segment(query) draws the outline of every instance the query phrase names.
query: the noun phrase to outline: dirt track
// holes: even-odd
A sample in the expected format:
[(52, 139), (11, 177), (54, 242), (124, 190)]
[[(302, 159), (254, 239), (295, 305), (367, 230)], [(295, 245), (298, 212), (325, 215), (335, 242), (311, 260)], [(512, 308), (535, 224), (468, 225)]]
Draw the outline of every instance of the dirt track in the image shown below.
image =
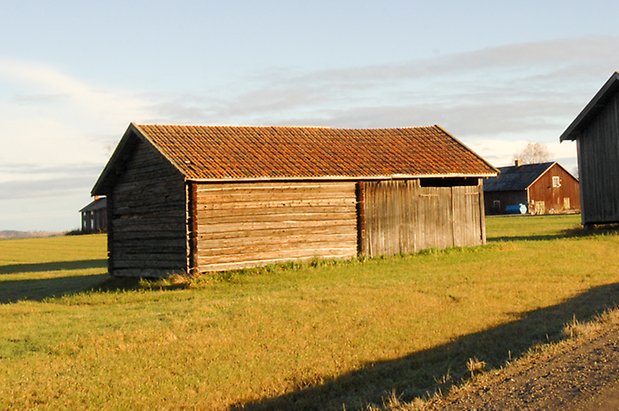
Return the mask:
[(521, 360), (499, 371), (482, 376), (472, 383), (428, 404), (430, 409), (481, 410), (528, 410), (551, 409), (586, 410), (619, 410), (619, 316), (614, 316), (613, 320), (605, 324), (603, 330), (588, 337), (580, 337), (565, 344), (556, 352), (547, 352)]

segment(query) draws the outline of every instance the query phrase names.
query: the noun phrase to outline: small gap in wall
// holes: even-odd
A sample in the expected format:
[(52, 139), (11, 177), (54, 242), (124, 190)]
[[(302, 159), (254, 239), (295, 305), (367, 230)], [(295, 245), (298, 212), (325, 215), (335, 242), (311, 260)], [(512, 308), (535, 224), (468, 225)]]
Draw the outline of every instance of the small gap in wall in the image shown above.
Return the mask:
[(465, 186), (478, 186), (478, 178), (454, 177), (450, 177), (446, 178), (420, 178), (420, 187), (442, 187)]

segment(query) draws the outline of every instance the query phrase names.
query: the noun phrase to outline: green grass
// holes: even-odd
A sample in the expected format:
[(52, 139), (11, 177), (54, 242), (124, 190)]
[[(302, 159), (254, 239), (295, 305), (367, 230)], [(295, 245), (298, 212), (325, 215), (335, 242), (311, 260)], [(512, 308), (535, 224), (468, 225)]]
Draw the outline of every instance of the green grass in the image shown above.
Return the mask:
[(582, 234), (580, 226), (581, 219), (580, 214), (574, 214), (570, 215), (527, 216), (514, 215), (498, 216), (490, 216), (486, 217), (487, 235), (488, 240), (512, 240), (516, 239), (535, 240), (551, 239), (561, 237), (567, 235)]
[[(239, 405), (254, 408), (361, 408), (371, 402), (378, 405), (393, 392), (404, 401), (447, 387), (468, 375), (467, 362), (473, 357), (493, 368), (527, 351), (535, 344), (560, 337), (564, 325), (575, 317), (582, 321), (617, 303), (619, 289), (618, 234), (577, 235), (578, 216), (487, 218), (489, 245), (365, 261), (329, 262), (273, 267), (204, 277), (180, 282), (142, 282), (139, 286), (103, 278), (106, 239), (102, 236), (0, 241), (0, 317), (0, 408), (177, 408), (224, 409)], [(20, 282), (45, 285), (30, 296)], [(84, 282), (67, 291), (61, 290), (69, 277)]]
[(106, 238), (102, 235), (90, 235), (86, 236), (74, 236), (10, 240), (0, 240), (0, 304), (24, 299), (39, 300), (50, 297), (73, 293), (91, 287), (95, 287), (108, 279), (107, 273), (107, 265)]

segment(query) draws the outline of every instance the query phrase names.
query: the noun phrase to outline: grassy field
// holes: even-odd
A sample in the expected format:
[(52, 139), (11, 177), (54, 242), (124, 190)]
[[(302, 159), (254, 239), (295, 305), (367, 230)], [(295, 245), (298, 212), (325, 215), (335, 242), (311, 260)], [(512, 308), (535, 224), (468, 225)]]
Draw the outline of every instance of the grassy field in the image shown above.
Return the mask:
[(183, 282), (142, 282), (138, 284), (111, 280), (105, 274), (105, 239), (103, 235), (0, 241), (0, 408), (197, 408), (202, 409), (251, 408), (312, 408), (355, 409), (380, 403), (393, 393), (404, 401), (448, 387), (471, 373), (466, 364), (485, 362), (488, 370), (524, 353), (536, 344), (560, 338), (563, 325), (575, 319), (584, 320), (619, 302), (619, 235), (612, 233), (585, 234), (578, 231), (579, 216), (523, 217), (488, 217), (487, 224), (489, 244), (480, 248), (456, 249), (365, 261), (319, 262), (216, 275)]

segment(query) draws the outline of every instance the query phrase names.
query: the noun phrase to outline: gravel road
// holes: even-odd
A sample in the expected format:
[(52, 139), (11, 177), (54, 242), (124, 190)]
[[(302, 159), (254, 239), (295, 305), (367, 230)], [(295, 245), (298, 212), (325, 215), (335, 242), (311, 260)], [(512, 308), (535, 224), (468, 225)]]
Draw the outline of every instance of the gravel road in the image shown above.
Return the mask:
[(553, 410), (557, 409), (578, 410), (619, 410), (619, 315), (615, 315), (611, 320), (604, 324), (602, 329), (590, 335), (576, 338), (555, 349), (517, 361), (501, 370), (485, 374), (468, 385), (453, 391), (443, 398), (437, 398), (428, 404), (428, 409), (473, 410)]

